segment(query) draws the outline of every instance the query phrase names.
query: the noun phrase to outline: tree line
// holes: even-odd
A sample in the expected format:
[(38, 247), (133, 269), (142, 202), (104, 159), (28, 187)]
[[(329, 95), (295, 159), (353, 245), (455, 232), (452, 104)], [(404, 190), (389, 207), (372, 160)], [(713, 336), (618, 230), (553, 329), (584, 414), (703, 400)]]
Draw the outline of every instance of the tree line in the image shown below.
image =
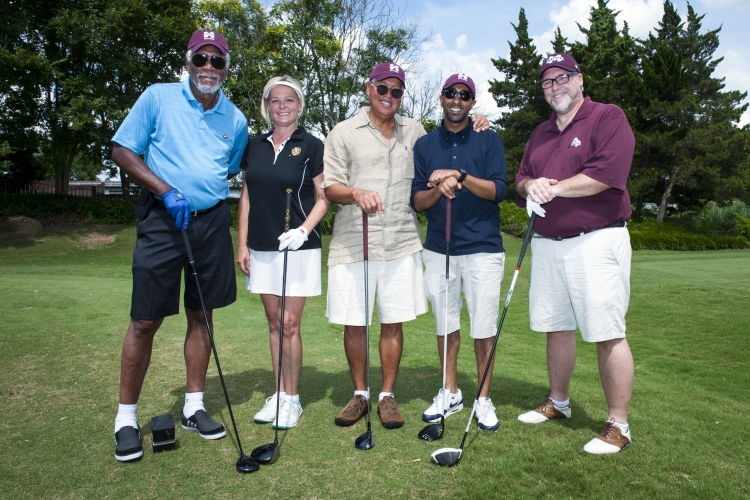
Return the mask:
[[(0, 91), (0, 180), (18, 183), (55, 176), (57, 192), (65, 193), (70, 179), (92, 179), (105, 167), (116, 173), (109, 159), (111, 137), (139, 95), (152, 83), (177, 81), (184, 70), (185, 44), (194, 28), (219, 29), (226, 35), (232, 54), (230, 77), (222, 89), (247, 117), (251, 132), (259, 133), (267, 127), (258, 110), (263, 85), (273, 75), (288, 74), (300, 79), (306, 91), (306, 106), (301, 125), (324, 136), (339, 122), (353, 115), (366, 100), (363, 83), (375, 63), (393, 59), (408, 67), (410, 82), (427, 82), (408, 86), (401, 112), (424, 121), (428, 129), (435, 127), (437, 81), (418, 77), (427, 70), (421, 66), (420, 46), (432, 36), (417, 19), (410, 20), (392, 0), (280, 0), (267, 11), (255, 0), (11, 0), (0, 5), (3, 16)], [(614, 103), (624, 109), (636, 136), (636, 153), (628, 188), (638, 210), (645, 202), (658, 203), (660, 220), (670, 204), (689, 209), (710, 200), (721, 203), (734, 199), (750, 201), (750, 130), (738, 126), (746, 93), (724, 90), (724, 80), (714, 76), (720, 29), (703, 30), (702, 19), (688, 3), (687, 20), (683, 22), (670, 0), (665, 0), (663, 18), (644, 41), (630, 36), (627, 23), (617, 29), (617, 12), (602, 0), (591, 9), (588, 29), (579, 25), (586, 41), (570, 43), (558, 28), (552, 41), (553, 50), (570, 52), (578, 61), (585, 78), (585, 94), (596, 101)], [(510, 43), (510, 57), (491, 60), (503, 78), (492, 81), (490, 90), (501, 110), (494, 127), (504, 140), (511, 182), (518, 167), (525, 144), (535, 126), (549, 118), (550, 110), (536, 79), (542, 56), (528, 35), (528, 21), (522, 8), (514, 28), (518, 39)], [(122, 185), (127, 193), (130, 179), (121, 174)]]

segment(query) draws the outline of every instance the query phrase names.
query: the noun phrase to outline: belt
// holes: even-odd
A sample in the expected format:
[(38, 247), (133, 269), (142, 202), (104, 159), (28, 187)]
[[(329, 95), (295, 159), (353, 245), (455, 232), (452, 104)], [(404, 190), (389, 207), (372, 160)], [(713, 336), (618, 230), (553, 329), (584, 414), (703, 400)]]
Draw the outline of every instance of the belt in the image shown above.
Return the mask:
[[(192, 216), (198, 216), (206, 214), (213, 211), (221, 206), (225, 202), (222, 200), (213, 206), (207, 209), (195, 211), (190, 212)], [(158, 199), (154, 199), (154, 208), (165, 210), (166, 208), (162, 200)]]
[(625, 227), (626, 225), (626, 221), (618, 221), (601, 228), (593, 229), (589, 231), (581, 232), (581, 233), (569, 236), (548, 236), (538, 235), (555, 241), (560, 241), (581, 236), (585, 234), (603, 229)]

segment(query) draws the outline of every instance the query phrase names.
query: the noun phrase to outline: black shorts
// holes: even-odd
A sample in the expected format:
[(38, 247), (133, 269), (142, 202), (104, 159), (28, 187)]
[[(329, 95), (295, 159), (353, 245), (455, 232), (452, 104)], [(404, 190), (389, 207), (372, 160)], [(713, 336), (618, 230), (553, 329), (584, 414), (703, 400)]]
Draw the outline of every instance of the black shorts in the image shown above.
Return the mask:
[[(185, 275), (184, 308), (202, 310), (200, 299), (181, 234), (174, 229), (176, 223), (163, 208), (154, 207), (145, 219), (137, 224), (137, 239), (133, 257), (133, 288), (131, 306), (131, 319), (157, 319), (179, 313), (181, 274)], [(221, 202), (216, 208), (204, 214), (192, 216), (188, 231), (198, 277), (207, 311), (232, 304), (236, 299), (236, 283), (233, 246), (229, 229), (231, 220), (230, 211), (226, 203)]]

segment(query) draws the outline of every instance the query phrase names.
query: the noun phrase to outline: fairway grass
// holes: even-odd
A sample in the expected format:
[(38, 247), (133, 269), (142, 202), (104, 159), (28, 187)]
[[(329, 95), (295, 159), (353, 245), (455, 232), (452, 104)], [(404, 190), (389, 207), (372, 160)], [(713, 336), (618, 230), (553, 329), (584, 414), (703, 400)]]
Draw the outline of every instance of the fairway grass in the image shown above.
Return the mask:
[[(128, 319), (131, 285), (130, 265), (136, 230), (126, 226), (75, 226), (65, 230), (37, 229), (24, 233), (0, 233), (0, 400), (3, 406), (0, 440), (0, 495), (4, 498), (446, 498), (685, 498), (749, 498), (750, 388), (750, 251), (672, 252), (634, 252), (627, 336), (635, 358), (635, 385), (629, 420), (634, 445), (619, 455), (594, 457), (583, 453), (580, 448), (600, 431), (606, 416), (606, 406), (597, 371), (595, 346), (579, 341), (578, 362), (571, 385), (572, 420), (531, 426), (517, 422), (517, 414), (536, 407), (548, 394), (544, 336), (529, 331), (527, 301), (530, 261), (527, 255), (499, 342), (491, 396), (501, 423), (498, 433), (482, 432), (473, 424), (458, 466), (446, 469), (430, 463), (430, 453), (439, 448), (459, 446), (476, 392), (476, 369), (464, 310), (464, 345), (459, 357), (459, 380), (466, 408), (447, 419), (444, 439), (431, 443), (416, 439), (423, 424), (420, 417), (440, 388), (441, 376), (431, 313), (405, 325), (405, 347), (395, 394), (407, 421), (402, 429), (385, 430), (373, 414), (374, 450), (356, 451), (353, 440), (365, 430), (365, 419), (350, 428), (335, 427), (333, 417), (352, 395), (352, 385), (342, 343), (343, 328), (326, 322), (325, 296), (308, 299), (302, 324), (304, 355), (300, 392), (304, 412), (296, 429), (280, 432), (281, 456), (278, 462), (250, 475), (240, 475), (233, 468), (239, 454), (214, 362), (210, 364), (206, 390), (206, 410), (228, 427), (228, 438), (209, 442), (178, 426), (186, 386), (182, 350), (185, 316), (170, 316), (159, 331), (138, 410), (145, 455), (139, 463), (123, 464), (114, 461), (113, 422), (117, 407), (120, 351)], [(265, 319), (259, 297), (244, 291), (244, 276), (238, 273), (238, 302), (215, 313), (215, 339), (244, 451), (273, 440), (273, 428), (251, 421), (274, 387)], [(170, 412), (177, 421), (177, 450), (154, 455), (151, 449), (149, 418)], [(504, 301), (521, 242), (506, 236), (506, 274), (501, 288)], [(376, 395), (381, 381), (376, 326), (371, 331), (372, 388)]]

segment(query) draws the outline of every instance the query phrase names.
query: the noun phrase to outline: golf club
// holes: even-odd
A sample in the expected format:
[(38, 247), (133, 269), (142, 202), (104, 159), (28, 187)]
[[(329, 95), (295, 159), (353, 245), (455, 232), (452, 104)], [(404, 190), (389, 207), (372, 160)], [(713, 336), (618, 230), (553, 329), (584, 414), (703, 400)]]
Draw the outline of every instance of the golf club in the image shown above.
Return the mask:
[(418, 437), (427, 441), (431, 441), (443, 438), (445, 416), (447, 400), (446, 377), (447, 355), (448, 321), (448, 292), (449, 274), (450, 252), (451, 216), (452, 199), (448, 198), (446, 201), (446, 253), (445, 264), (446, 268), (445, 273), (445, 299), (443, 349), (443, 377), (442, 381), (443, 395), (443, 403), (440, 424), (431, 424), (426, 426), (418, 433)]
[(374, 443), (371, 428), (371, 418), (370, 416), (372, 407), (371, 403), (370, 384), (369, 340), (369, 298), (368, 291), (369, 287), (368, 272), (368, 212), (362, 211), (363, 223), (363, 241), (365, 296), (365, 322), (366, 344), (366, 380), (368, 397), (367, 420), (367, 431), (358, 437), (355, 441), (355, 447), (360, 450), (368, 450), (374, 447)]
[[(273, 464), (278, 460), (280, 453), (280, 446), (278, 440), (279, 416), (280, 400), (279, 396), (281, 375), (282, 369), (283, 338), (285, 303), (285, 293), (287, 269), (288, 245), (283, 252), (282, 292), (281, 297), (281, 312), (279, 329), (278, 368), (276, 390), (276, 422), (274, 440), (273, 442), (259, 446), (252, 451), (250, 457), (261, 464)], [(286, 188), (286, 208), (285, 215), (284, 232), (290, 231), (290, 218), (292, 189)]]
[(237, 429), (224, 379), (215, 345), (212, 331), (208, 317), (204, 300), (201, 289), (189, 239), (186, 230), (181, 231), (189, 262), (195, 281), (204, 316), (209, 337), (213, 353), (225, 398), (240, 452), (240, 457), (236, 463), (236, 468), (239, 473), (251, 473), (259, 470), (259, 464), (254, 460), (244, 454)]
[(465, 433), (461, 442), (459, 448), (441, 448), (432, 453), (431, 457), (436, 464), (446, 467), (455, 465), (459, 460), (476, 410), (477, 404), (489, 370), (495, 351), (497, 343), (520, 270), (524, 256), (533, 228), (537, 216), (536, 212), (533, 212), (530, 219), (529, 224), (524, 237), (518, 261), (499, 323), (483, 376), (480, 383), (469, 420), (466, 427)]

